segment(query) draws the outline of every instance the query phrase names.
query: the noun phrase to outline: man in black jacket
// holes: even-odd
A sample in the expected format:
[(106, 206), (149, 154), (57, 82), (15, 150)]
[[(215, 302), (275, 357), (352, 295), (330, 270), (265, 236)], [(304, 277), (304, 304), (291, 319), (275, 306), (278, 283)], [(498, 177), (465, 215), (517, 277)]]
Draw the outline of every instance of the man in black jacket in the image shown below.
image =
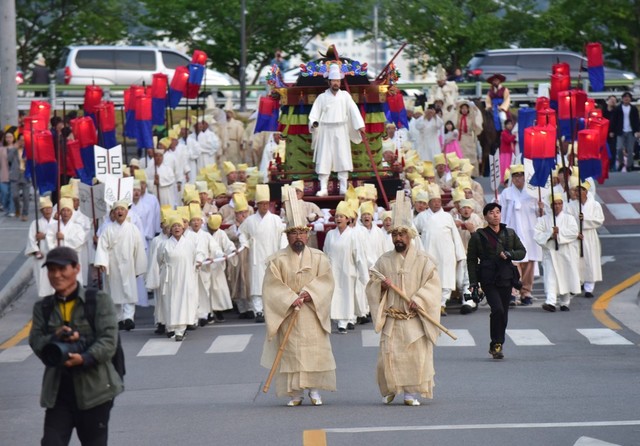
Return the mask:
[(636, 142), (636, 138), (640, 137), (640, 114), (637, 107), (631, 104), (632, 98), (631, 93), (625, 92), (622, 96), (622, 103), (613, 112), (613, 121), (611, 124), (610, 137), (617, 137), (617, 157), (620, 171), (625, 165), (623, 155), (626, 151), (626, 171), (633, 171), (634, 149)]
[(472, 235), (468, 245), (467, 262), (470, 284), (470, 290), (475, 296), (479, 282), (491, 308), (490, 321), (490, 334), (491, 340), (489, 352), (494, 359), (504, 359), (503, 347), (508, 319), (508, 313), (512, 287), (517, 285), (520, 276), (516, 274), (517, 268), (512, 264), (512, 260), (522, 260), (526, 254), (526, 249), (513, 229), (507, 228), (505, 224), (501, 224), (501, 206), (496, 203), (488, 203), (483, 210), (483, 215), (488, 224), (487, 228), (480, 228)]

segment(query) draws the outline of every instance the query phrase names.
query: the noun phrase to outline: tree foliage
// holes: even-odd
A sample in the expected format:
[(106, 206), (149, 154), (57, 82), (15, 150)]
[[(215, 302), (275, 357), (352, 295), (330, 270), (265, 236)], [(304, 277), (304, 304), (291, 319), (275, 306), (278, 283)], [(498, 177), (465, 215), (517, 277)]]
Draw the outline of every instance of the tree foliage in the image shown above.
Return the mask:
[[(362, 0), (358, 2), (329, 0), (300, 1), (296, 0), (246, 0), (246, 26), (247, 62), (257, 68), (258, 72), (270, 62), (278, 48), (288, 55), (304, 54), (305, 45), (316, 35), (325, 35), (351, 28), (360, 29), (371, 11), (371, 0)], [(168, 38), (187, 44), (191, 50), (199, 49), (207, 52), (212, 67), (239, 79), (241, 51), (241, 9), (239, 1), (205, 0), (142, 0), (149, 12), (143, 19), (143, 23), (154, 31), (150, 38)]]
[(135, 2), (124, 0), (16, 0), (16, 9), (17, 59), (19, 68), (26, 72), (39, 53), (45, 57), (50, 68), (56, 68), (64, 47), (73, 44), (107, 44), (129, 40), (128, 30), (135, 22), (137, 15)]

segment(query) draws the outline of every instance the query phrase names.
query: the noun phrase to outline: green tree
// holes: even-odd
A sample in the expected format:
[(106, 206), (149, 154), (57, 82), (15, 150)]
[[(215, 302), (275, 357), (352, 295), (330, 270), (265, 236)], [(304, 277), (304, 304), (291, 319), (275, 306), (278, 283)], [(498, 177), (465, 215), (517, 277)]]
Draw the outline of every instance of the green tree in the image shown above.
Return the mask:
[(56, 68), (65, 46), (73, 44), (108, 44), (118, 42), (127, 42), (131, 37), (129, 30), (135, 23), (138, 12), (138, 2), (123, 0), (16, 0), (17, 59), (19, 68), (27, 72), (39, 52), (45, 57), (50, 68)]
[[(371, 12), (371, 0), (362, 0), (358, 2), (335, 0), (314, 0), (308, 1), (286, 0), (246, 0), (246, 21), (247, 63), (257, 68), (258, 72), (270, 62), (276, 49), (280, 49), (287, 55), (303, 54), (305, 46), (315, 35), (325, 35), (351, 28), (361, 29), (368, 20)], [(149, 12), (141, 21), (153, 31), (149, 38), (158, 39), (167, 38), (187, 44), (191, 50), (199, 49), (205, 51), (213, 68), (239, 79), (240, 61), (241, 10), (239, 1), (205, 0), (142, 0)], [(254, 83), (259, 79), (246, 79)]]

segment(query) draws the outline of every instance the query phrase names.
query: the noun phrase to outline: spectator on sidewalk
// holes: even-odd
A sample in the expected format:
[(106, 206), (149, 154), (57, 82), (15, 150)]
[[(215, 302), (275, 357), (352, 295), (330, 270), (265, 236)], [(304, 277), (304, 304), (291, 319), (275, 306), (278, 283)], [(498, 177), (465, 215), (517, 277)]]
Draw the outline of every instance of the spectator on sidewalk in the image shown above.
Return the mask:
[(30, 197), (30, 186), (29, 182), (25, 177), (24, 139), (22, 135), (19, 135), (17, 142), (13, 143), (14, 139), (13, 133), (7, 132), (4, 140), (8, 145), (9, 176), (12, 199), (12, 209), (17, 217), (19, 215), (22, 221), (27, 221)]
[(619, 172), (625, 169), (629, 172), (633, 170), (634, 154), (634, 149), (636, 142), (636, 138), (640, 137), (640, 114), (637, 107), (631, 104), (633, 99), (630, 92), (625, 92), (622, 96), (622, 103), (613, 111), (611, 127), (610, 137), (616, 136), (618, 167)]

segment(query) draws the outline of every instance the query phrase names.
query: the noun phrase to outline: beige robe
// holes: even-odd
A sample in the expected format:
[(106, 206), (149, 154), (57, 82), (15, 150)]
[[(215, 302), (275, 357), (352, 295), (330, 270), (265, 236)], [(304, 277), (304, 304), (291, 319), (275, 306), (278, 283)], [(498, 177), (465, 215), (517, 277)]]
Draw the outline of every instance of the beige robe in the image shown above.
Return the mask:
[(306, 247), (299, 256), (289, 247), (280, 250), (268, 259), (262, 292), (265, 311), (265, 319), (267, 332), (261, 362), (262, 367), (271, 368), (294, 311), (292, 304), (302, 291), (307, 291), (313, 300), (303, 304), (284, 350), (276, 378), (276, 396), (292, 396), (295, 392), (305, 389), (323, 389), (332, 391), (336, 389), (335, 363), (330, 341), (331, 326), (330, 313), (334, 282), (328, 258), (324, 253), (318, 250)]
[(467, 116), (467, 121), (466, 130), (461, 127), (462, 115), (459, 111), (456, 117), (455, 123), (460, 135), (459, 140), (459, 144), (463, 153), (464, 157), (469, 159), (474, 168), (472, 175), (477, 177), (479, 173), (478, 166), (478, 160), (477, 151), (478, 135), (482, 132), (483, 124), (483, 118), (477, 107), (473, 106), (470, 110)]
[(231, 118), (226, 124), (226, 144), (225, 157), (227, 161), (231, 161), (235, 165), (242, 163), (247, 162), (246, 156), (243, 149), (244, 126), (241, 121)]
[[(395, 319), (386, 315), (384, 311), (391, 307), (408, 312), (409, 306), (394, 290), (382, 291), (380, 280), (373, 278), (369, 281), (366, 289), (375, 331), (381, 332), (380, 345), (377, 367), (377, 380), (382, 395), (406, 393), (419, 393), (426, 398), (431, 398), (434, 384), (433, 348), (439, 335), (438, 329), (426, 319), (420, 316), (405, 320)], [(383, 274), (395, 285), (404, 290), (407, 296), (418, 304), (435, 320), (440, 321), (440, 301), (441, 287), (434, 260), (428, 255), (411, 245), (408, 249), (405, 257), (394, 251), (387, 252), (376, 262), (375, 269)]]

